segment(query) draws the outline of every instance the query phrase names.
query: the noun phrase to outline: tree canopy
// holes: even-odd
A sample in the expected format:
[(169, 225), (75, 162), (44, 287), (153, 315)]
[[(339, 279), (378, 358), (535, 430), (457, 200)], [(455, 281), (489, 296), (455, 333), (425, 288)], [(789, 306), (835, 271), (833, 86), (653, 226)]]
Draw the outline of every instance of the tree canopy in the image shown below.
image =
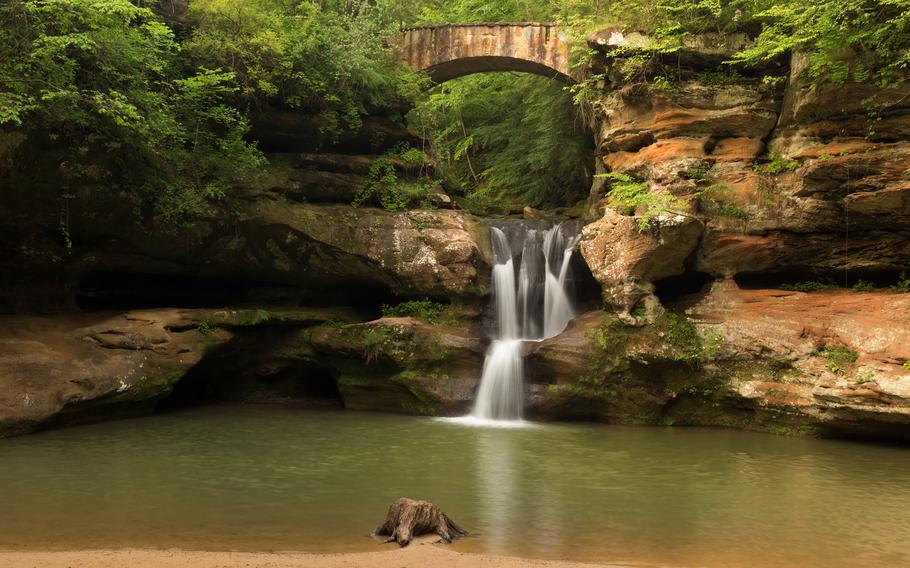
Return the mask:
[(657, 41), (653, 52), (673, 53), (690, 34), (743, 32), (755, 40), (729, 60), (730, 66), (752, 66), (796, 50), (808, 54), (810, 81), (866, 81), (888, 86), (903, 80), (910, 66), (910, 0), (847, 0), (806, 4), (800, 0), (556, 0), (415, 0), (193, 0), (178, 23), (156, 12), (156, 4), (134, 0), (6, 0), (0, 7), (0, 132), (22, 132), (36, 145), (58, 155), (65, 184), (96, 183), (136, 193), (153, 212), (175, 219), (198, 212), (258, 172), (267, 162), (249, 133), (251, 120), (262, 110), (276, 107), (314, 114), (329, 140), (359, 127), (364, 116), (412, 109), (409, 125), (427, 139), (446, 187), (474, 199), (547, 205), (572, 203), (584, 194), (586, 138), (568, 92), (541, 78), (504, 74), (467, 77), (427, 90), (427, 80), (396, 61), (390, 46), (401, 27), (436, 23), (486, 21), (555, 21), (566, 26), (583, 49), (585, 33), (605, 25), (648, 31)]

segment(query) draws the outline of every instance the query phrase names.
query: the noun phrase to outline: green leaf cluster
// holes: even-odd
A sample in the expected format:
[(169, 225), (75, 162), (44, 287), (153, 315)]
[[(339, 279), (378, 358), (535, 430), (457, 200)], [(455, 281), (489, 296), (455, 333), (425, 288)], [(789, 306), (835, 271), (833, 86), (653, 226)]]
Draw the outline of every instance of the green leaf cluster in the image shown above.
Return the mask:
[(405, 146), (399, 146), (375, 159), (369, 170), (366, 183), (357, 192), (352, 205), (357, 207), (367, 203), (374, 202), (391, 212), (399, 211), (418, 206), (427, 208), (431, 207), (430, 197), (434, 182), (427, 177), (403, 178), (399, 175), (399, 169), (404, 166), (421, 168), (429, 164), (430, 159), (423, 151)]
[(384, 304), (382, 307), (382, 313), (384, 317), (414, 317), (434, 325), (440, 323), (440, 317), (449, 307), (446, 305), (425, 298), (420, 300), (412, 300), (401, 303), (395, 306)]
[(910, 279), (908, 277), (906, 272), (901, 272), (898, 280), (895, 284), (891, 286), (892, 291), (899, 293), (910, 293)]
[(818, 351), (819, 355), (827, 360), (826, 367), (833, 373), (840, 374), (844, 372), (847, 367), (856, 361), (858, 357), (858, 353), (841, 344), (835, 344), (831, 345), (827, 345)]
[(675, 352), (675, 360), (683, 361), (696, 367), (702, 363), (716, 359), (718, 351), (724, 340), (718, 333), (708, 333), (703, 338), (691, 320), (674, 312), (666, 311), (655, 321), (658, 326), (664, 328), (666, 341), (672, 346)]
[(799, 160), (787, 158), (775, 152), (771, 157), (770, 161), (762, 166), (757, 164), (754, 168), (758, 171), (763, 171), (766, 173), (774, 175), (787, 172), (792, 172), (796, 170), (801, 166), (801, 162)]
[[(743, 33), (754, 39), (747, 47), (734, 54), (728, 64), (747, 67), (759, 66), (794, 52), (807, 54), (807, 79), (814, 82), (825, 80), (841, 83), (846, 81), (873, 82), (883, 86), (893, 86), (901, 81), (910, 65), (910, 0), (846, 0), (810, 3), (796, 0), (628, 0), (621, 2), (607, 2), (599, 0), (562, 0), (554, 10), (562, 22), (576, 28), (574, 36), (583, 37), (585, 33), (607, 26), (647, 32), (654, 41), (647, 49), (616, 50), (613, 54), (624, 58), (622, 72), (626, 80), (644, 80), (651, 76), (665, 77), (673, 74), (672, 65), (661, 65), (663, 56), (672, 56), (693, 36), (706, 33)], [(723, 84), (725, 77), (706, 77), (709, 83)], [(765, 81), (772, 84), (782, 81), (782, 77), (768, 76)], [(582, 46), (577, 55), (582, 64), (586, 59)], [(730, 68), (722, 73), (731, 76), (737, 72)]]
[(780, 290), (791, 291), (795, 291), (808, 293), (822, 291), (834, 288), (837, 286), (831, 282), (807, 281), (803, 281), (801, 282), (796, 282), (791, 284), (787, 283), (780, 285)]
[(687, 205), (685, 200), (666, 191), (651, 191), (650, 184), (646, 181), (641, 181), (626, 173), (613, 172), (594, 176), (607, 179), (610, 183), (610, 188), (607, 194), (610, 206), (623, 215), (635, 215), (639, 232), (643, 232), (652, 228), (654, 219), (664, 214), (689, 216), (684, 211)]

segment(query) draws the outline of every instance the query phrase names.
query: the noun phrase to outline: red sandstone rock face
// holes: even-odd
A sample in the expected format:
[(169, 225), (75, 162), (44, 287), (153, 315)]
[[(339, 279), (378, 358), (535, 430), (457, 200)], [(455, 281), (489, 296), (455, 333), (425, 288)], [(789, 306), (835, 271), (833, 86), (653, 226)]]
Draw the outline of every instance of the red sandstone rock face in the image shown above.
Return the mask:
[[(799, 414), (806, 419), (824, 426), (855, 433), (910, 434), (910, 372), (901, 366), (910, 359), (910, 295), (887, 293), (856, 293), (848, 291), (829, 291), (810, 294), (761, 290), (740, 290), (728, 285), (716, 285), (710, 294), (687, 312), (723, 334), (727, 352), (721, 356), (733, 359), (751, 359), (766, 365), (774, 361), (789, 368), (780, 382), (771, 382), (746, 372), (730, 381), (731, 393), (752, 401), (758, 406)], [(857, 354), (856, 362), (834, 372), (829, 366), (830, 361), (820, 354), (821, 347), (841, 344)], [(783, 385), (786, 395), (779, 393)]]
[[(215, 369), (214, 381), (230, 380), (230, 375), (250, 372), (259, 377), (269, 377), (289, 362), (307, 360), (307, 341), (297, 342), (299, 329), (330, 321), (348, 321), (361, 317), (356, 310), (332, 308), (225, 309), (181, 309), (167, 308), (104, 313), (0, 316), (0, 437), (55, 426), (150, 414), (161, 400), (171, 394), (176, 384), (209, 353), (217, 360), (225, 358), (234, 368)], [(242, 327), (271, 326), (285, 331), (279, 341), (261, 328), (243, 337), (263, 337), (258, 344), (241, 345), (236, 352), (214, 350), (238, 338)], [(302, 371), (294, 378), (300, 386), (309, 379)]]
[[(764, 430), (866, 435), (910, 439), (910, 372), (901, 365), (910, 359), (910, 295), (883, 292), (867, 293), (836, 291), (809, 294), (771, 290), (740, 290), (730, 283), (720, 283), (686, 312), (692, 318), (704, 342), (714, 337), (718, 345), (695, 367), (678, 359), (679, 351), (660, 326), (629, 327), (603, 312), (590, 312), (575, 320), (563, 335), (542, 342), (530, 356), (533, 382), (552, 386), (534, 389), (531, 411), (546, 417), (573, 415), (620, 423), (727, 425)], [(840, 345), (856, 354), (858, 359), (833, 371), (821, 348)]]
[[(805, 60), (796, 55), (788, 89), (774, 90), (755, 80), (743, 79), (735, 85), (711, 86), (692, 81), (674, 84), (671, 91), (636, 85), (619, 88), (595, 104), (601, 171), (627, 173), (649, 183), (652, 191), (688, 197), (708, 183), (722, 184), (724, 188), (692, 202), (692, 212), (702, 214), (706, 229), (694, 249), (694, 261), (689, 268), (717, 277), (764, 273), (827, 274), (894, 273), (910, 267), (910, 172), (910, 82), (885, 90), (867, 84), (801, 86)], [(612, 213), (588, 226), (600, 236), (582, 242), (582, 252), (605, 289), (605, 302), (626, 310), (633, 304), (628, 282), (639, 295), (656, 279), (680, 272), (668, 270), (649, 275), (635, 266), (680, 266), (683, 245), (642, 247), (632, 223), (620, 224)], [(763, 164), (779, 153), (794, 161), (795, 170), (772, 173)], [(592, 201), (598, 214), (605, 205), (603, 183), (592, 187)], [(869, 119), (870, 103), (877, 119)]]

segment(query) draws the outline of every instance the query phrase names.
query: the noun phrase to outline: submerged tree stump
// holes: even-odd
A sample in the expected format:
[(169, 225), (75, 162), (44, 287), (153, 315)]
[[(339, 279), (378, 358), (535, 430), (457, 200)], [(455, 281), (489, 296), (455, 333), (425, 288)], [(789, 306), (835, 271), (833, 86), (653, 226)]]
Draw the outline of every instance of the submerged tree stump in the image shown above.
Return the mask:
[(467, 535), (467, 531), (461, 528), (435, 505), (429, 502), (404, 498), (400, 498), (390, 506), (384, 522), (372, 532), (373, 536), (390, 536), (384, 543), (397, 542), (401, 548), (408, 545), (413, 537), (428, 534), (437, 534), (443, 542), (450, 543), (455, 538)]

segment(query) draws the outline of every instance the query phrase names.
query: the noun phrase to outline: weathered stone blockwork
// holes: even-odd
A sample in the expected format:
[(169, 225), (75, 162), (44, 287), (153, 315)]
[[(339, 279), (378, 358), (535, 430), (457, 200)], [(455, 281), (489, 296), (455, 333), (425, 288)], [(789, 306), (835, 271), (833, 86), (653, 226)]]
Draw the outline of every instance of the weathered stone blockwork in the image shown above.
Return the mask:
[(572, 75), (569, 64), (569, 46), (564, 35), (556, 25), (531, 23), (492, 23), (437, 26), (416, 28), (405, 31), (400, 41), (400, 57), (414, 69), (427, 72), (436, 83), (474, 73), (496, 71), (521, 71), (549, 77), (570, 83)]

